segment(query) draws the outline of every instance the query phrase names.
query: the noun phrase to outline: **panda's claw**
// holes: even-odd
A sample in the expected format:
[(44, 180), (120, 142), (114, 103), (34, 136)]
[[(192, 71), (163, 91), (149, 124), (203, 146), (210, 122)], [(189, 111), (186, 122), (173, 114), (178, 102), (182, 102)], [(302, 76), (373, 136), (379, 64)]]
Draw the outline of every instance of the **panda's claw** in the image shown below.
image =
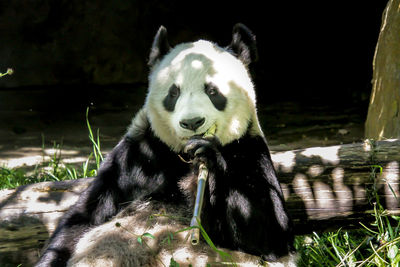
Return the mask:
[(204, 140), (198, 139), (190, 139), (185, 147), (184, 151), (189, 155), (189, 156), (194, 157), (198, 156), (200, 153), (204, 153), (206, 149), (205, 147), (209, 146), (208, 142)]
[(195, 151), (194, 156), (196, 157), (200, 155), (204, 154), (204, 153), (206, 149), (205, 147), (201, 147), (199, 148)]
[(217, 138), (202, 138), (198, 136), (194, 136), (188, 141), (184, 149), (184, 152), (189, 155), (189, 156), (194, 158), (211, 154), (215, 154), (216, 153), (218, 149), (217, 148), (218, 140), (215, 139)]

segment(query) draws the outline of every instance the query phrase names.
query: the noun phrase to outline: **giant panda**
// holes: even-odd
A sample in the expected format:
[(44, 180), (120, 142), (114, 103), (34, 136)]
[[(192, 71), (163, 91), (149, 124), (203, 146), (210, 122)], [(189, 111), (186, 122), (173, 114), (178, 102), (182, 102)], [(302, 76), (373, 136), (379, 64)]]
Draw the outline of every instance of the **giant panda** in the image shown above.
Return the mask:
[[(166, 28), (161, 25), (154, 39), (149, 58), (150, 71), (148, 91), (143, 108), (136, 114), (122, 139), (108, 155), (102, 164), (95, 179), (73, 207), (63, 216), (36, 266), (167, 266), (175, 262), (184, 266), (206, 266), (230, 261), (239, 264), (284, 263), (290, 266), (295, 266), (292, 223), (285, 207), (283, 194), (274, 169), (267, 144), (257, 116), (255, 90), (248, 67), (257, 57), (255, 37), (249, 29), (241, 23), (233, 27), (232, 42), (226, 47), (221, 47), (212, 42), (203, 40), (180, 44), (171, 48), (168, 41)], [(205, 163), (209, 171), (202, 210), (201, 224), (212, 243), (203, 241), (199, 246), (192, 246), (186, 239), (196, 192), (197, 177), (200, 163)], [(214, 124), (216, 128), (215, 135), (203, 136)]]

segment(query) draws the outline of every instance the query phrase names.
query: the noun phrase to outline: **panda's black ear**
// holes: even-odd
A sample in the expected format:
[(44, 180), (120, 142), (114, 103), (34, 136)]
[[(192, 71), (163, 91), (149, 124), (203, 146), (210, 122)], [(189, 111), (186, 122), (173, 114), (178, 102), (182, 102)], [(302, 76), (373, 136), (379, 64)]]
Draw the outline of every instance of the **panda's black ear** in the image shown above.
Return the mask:
[(171, 48), (168, 42), (167, 34), (167, 30), (164, 26), (160, 26), (159, 30), (158, 30), (153, 42), (148, 62), (148, 66), (152, 67), (165, 55), (169, 52)]
[(256, 62), (258, 58), (258, 54), (256, 44), (256, 38), (254, 34), (244, 24), (238, 23), (233, 27), (232, 38), (231, 44), (226, 48), (231, 52), (238, 58), (246, 65), (248, 65), (253, 62)]

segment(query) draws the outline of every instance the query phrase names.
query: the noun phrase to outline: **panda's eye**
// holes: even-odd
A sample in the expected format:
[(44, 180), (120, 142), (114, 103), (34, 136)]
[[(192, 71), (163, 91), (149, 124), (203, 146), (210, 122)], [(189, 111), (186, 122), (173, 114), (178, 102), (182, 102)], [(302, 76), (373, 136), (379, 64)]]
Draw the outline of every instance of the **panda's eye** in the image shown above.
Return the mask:
[(218, 87), (211, 83), (207, 83), (209, 84), (205, 84), (204, 90), (207, 95), (212, 103), (213, 103), (214, 107), (219, 110), (222, 111), (225, 109), (227, 103), (227, 99), (218, 89)]
[(170, 87), (168, 94), (168, 96), (172, 98), (176, 98), (180, 95), (180, 91), (179, 87), (174, 84)]
[(210, 84), (207, 84), (205, 87), (206, 94), (210, 96), (214, 96), (218, 94), (218, 91), (216, 87)]
[(180, 89), (177, 85), (174, 84), (169, 88), (168, 95), (164, 97), (163, 103), (164, 107), (167, 111), (172, 112), (173, 112), (178, 99), (180, 94)]

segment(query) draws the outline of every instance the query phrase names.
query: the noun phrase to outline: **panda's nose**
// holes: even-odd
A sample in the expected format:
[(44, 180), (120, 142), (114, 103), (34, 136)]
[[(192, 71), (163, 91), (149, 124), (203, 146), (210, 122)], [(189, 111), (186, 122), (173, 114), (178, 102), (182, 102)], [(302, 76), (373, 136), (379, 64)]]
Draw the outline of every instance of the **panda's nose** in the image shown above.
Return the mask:
[(179, 123), (182, 128), (190, 130), (195, 131), (202, 125), (204, 124), (205, 120), (205, 118), (200, 117), (196, 117), (194, 118), (181, 120)]

